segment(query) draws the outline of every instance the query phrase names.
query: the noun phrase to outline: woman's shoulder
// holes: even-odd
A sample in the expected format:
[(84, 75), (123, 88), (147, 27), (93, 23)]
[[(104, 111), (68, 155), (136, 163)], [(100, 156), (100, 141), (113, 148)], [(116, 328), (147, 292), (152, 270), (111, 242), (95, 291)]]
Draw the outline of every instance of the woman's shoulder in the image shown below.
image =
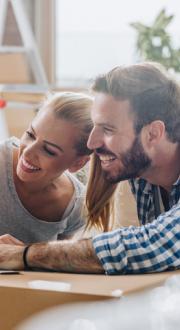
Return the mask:
[(6, 158), (7, 155), (12, 153), (11, 152), (11, 151), (13, 147), (18, 147), (19, 143), (18, 141), (19, 141), (18, 139), (14, 137), (10, 137), (10, 138), (0, 141), (0, 158)]
[(74, 187), (76, 197), (81, 197), (85, 195), (85, 191), (86, 189), (85, 185), (81, 182), (80, 181), (76, 176), (68, 171), (65, 172), (65, 173), (67, 176), (71, 181)]
[(0, 141), (0, 150), (6, 150), (13, 147), (17, 147), (18, 149), (19, 145), (19, 139), (14, 136), (10, 137), (4, 140)]

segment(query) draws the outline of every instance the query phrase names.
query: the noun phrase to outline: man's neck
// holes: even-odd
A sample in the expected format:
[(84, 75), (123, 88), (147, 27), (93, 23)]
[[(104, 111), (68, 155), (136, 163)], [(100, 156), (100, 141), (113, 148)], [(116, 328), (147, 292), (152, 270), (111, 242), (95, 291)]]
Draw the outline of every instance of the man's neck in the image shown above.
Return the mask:
[(161, 155), (151, 168), (146, 171), (141, 177), (145, 179), (149, 182), (156, 185), (163, 187), (166, 191), (170, 192), (172, 188), (172, 186), (177, 180), (180, 174), (180, 150), (179, 145), (176, 150), (170, 154), (166, 153), (165, 155)]

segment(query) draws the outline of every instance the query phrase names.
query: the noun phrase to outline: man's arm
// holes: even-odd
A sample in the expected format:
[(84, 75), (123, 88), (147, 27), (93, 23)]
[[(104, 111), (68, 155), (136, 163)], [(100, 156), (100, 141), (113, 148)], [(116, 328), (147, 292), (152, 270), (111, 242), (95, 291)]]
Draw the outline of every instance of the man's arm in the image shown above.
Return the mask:
[(119, 273), (130, 274), (157, 272), (167, 270), (180, 268), (180, 202), (169, 211), (160, 215), (156, 220), (149, 224), (139, 227), (130, 226), (129, 228), (121, 228), (109, 233), (101, 234), (93, 238), (93, 245), (97, 255), (102, 264), (104, 269), (107, 274), (115, 274)]
[[(85, 239), (77, 241), (60, 241), (45, 243), (32, 244), (28, 250), (26, 257), (28, 265), (33, 268), (43, 268), (66, 272), (83, 273), (105, 273), (109, 274), (126, 273), (147, 273), (180, 268), (180, 203), (179, 203), (169, 211), (161, 215), (154, 222), (141, 227), (137, 227), (121, 228), (111, 232), (100, 234), (92, 239)], [(24, 247), (20, 246), (13, 246), (5, 244), (0, 244), (0, 268), (7, 269), (23, 269), (23, 255)]]
[[(42, 243), (32, 244), (28, 250), (26, 257), (29, 267), (34, 268), (41, 268), (54, 270), (59, 271), (79, 273), (105, 273), (95, 253), (92, 243), (91, 239), (84, 239), (77, 241), (58, 241), (46, 243)], [(23, 254), (24, 248), (19, 246), (15, 246), (5, 245), (1, 244), (0, 247), (0, 268), (5, 269), (24, 269), (23, 258)]]

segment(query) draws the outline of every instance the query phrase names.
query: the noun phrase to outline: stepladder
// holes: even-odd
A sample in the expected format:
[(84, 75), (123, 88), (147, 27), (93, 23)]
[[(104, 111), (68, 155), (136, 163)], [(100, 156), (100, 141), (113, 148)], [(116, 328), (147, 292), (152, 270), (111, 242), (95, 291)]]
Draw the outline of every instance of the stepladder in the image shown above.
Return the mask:
[[(21, 53), (28, 57), (27, 59), (36, 84), (43, 86), (48, 86), (48, 82), (47, 78), (42, 62), (38, 49), (34, 34), (25, 8), (23, 0), (0, 0), (0, 9), (1, 7), (0, 14), (0, 53), (9, 54), (9, 53), (14, 54)], [(7, 18), (7, 12), (10, 4), (13, 12), (18, 28), (22, 41), (22, 46), (16, 46), (14, 45), (8, 46), (3, 43), (3, 39), (5, 31)]]

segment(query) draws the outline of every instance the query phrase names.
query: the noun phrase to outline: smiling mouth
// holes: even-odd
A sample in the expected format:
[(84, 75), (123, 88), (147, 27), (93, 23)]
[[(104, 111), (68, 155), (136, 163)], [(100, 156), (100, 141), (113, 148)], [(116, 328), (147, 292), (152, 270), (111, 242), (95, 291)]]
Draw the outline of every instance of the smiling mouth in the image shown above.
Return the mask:
[(28, 162), (23, 158), (22, 157), (22, 161), (23, 169), (25, 169), (29, 171), (37, 171), (42, 170), (40, 168), (33, 165)]
[(108, 155), (98, 155), (100, 160), (102, 164), (106, 165), (110, 165), (116, 158), (117, 157), (110, 155), (112, 156)]

